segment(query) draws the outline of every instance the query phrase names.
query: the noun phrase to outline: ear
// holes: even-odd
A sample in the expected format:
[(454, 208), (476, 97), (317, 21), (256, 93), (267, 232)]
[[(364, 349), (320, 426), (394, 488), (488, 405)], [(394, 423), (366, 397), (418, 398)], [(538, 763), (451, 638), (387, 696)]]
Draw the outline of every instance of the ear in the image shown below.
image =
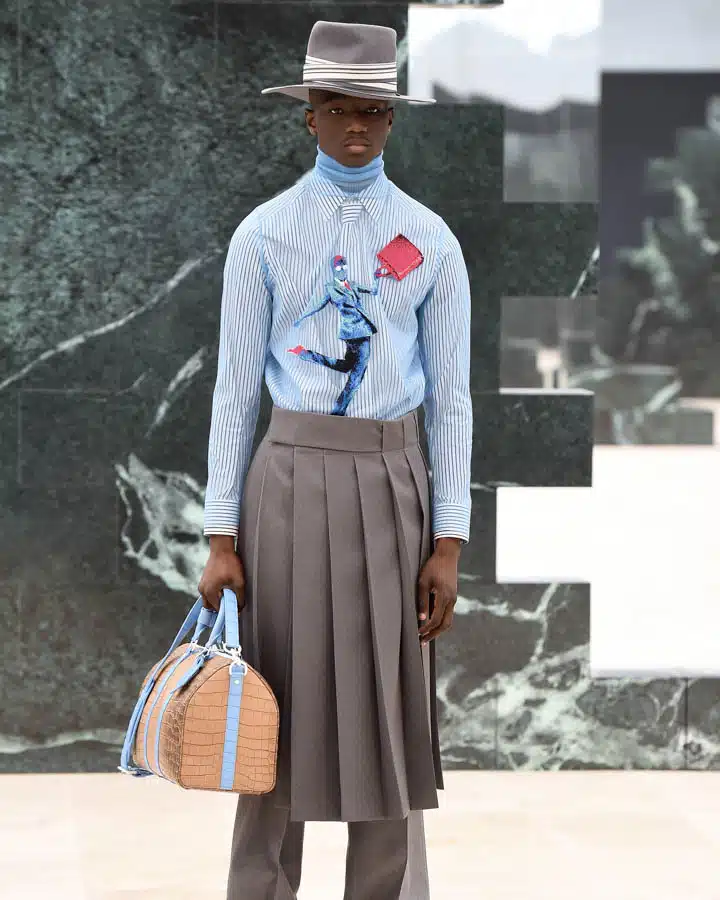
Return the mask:
[(317, 128), (315, 116), (315, 112), (313, 108), (309, 106), (305, 108), (305, 116), (306, 126), (310, 135), (317, 136)]
[(389, 115), (388, 122), (388, 134), (392, 129), (394, 118), (394, 107), (390, 107), (388, 111)]

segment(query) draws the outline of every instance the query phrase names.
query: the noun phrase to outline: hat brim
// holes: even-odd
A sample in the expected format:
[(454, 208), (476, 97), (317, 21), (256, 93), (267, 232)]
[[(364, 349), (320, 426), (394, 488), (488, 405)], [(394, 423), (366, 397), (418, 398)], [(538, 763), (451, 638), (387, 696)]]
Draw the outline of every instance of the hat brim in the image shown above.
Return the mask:
[(343, 84), (330, 82), (315, 82), (312, 86), (299, 84), (266, 88), (261, 91), (262, 95), (274, 94), (281, 94), (307, 103), (310, 102), (309, 93), (311, 89), (332, 91), (339, 94), (372, 99), (377, 99), (393, 101), (403, 101), (410, 104), (425, 105), (431, 105), (436, 103), (435, 98), (419, 98), (398, 94), (389, 94), (385, 92), (374, 92), (368, 88), (361, 88), (355, 89)]

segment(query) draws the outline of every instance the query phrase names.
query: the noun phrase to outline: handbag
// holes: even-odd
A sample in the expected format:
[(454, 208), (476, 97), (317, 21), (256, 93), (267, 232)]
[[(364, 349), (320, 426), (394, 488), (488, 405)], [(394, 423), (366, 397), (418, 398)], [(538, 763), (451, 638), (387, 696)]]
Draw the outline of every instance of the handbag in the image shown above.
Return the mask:
[[(225, 588), (218, 612), (204, 608), (201, 596), (196, 600), (167, 653), (146, 675), (128, 726), (121, 754), (120, 772), (139, 777), (155, 775), (187, 789), (227, 791), (245, 794), (264, 794), (275, 788), (279, 725), (279, 709), (276, 697), (265, 679), (243, 659), (239, 639), (237, 598), (232, 590)], [(205, 646), (197, 641), (205, 628), (213, 628)], [(196, 630), (190, 643), (180, 643), (194, 625)]]

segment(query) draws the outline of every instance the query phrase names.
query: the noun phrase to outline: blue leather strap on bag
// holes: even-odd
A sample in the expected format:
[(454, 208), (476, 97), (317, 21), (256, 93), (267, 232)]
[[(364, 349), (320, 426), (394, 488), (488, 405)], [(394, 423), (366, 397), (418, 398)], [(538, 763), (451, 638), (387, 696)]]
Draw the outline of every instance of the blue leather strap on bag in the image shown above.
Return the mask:
[(235, 649), (239, 647), (239, 628), (237, 599), (235, 594), (232, 590), (224, 588), (218, 614), (208, 642), (208, 646), (217, 642), (224, 632), (224, 642), (230, 648)]
[(156, 683), (157, 675), (161, 670), (168, 658), (181, 643), (193, 625), (197, 625), (192, 640), (197, 641), (203, 630), (216, 623), (219, 614), (213, 610), (209, 610), (204, 607), (202, 597), (198, 597), (179, 630), (170, 648), (163, 659), (158, 662), (140, 695), (131, 716), (121, 753), (121, 763), (118, 770), (140, 776), (145, 776), (155, 774), (151, 771), (131, 764), (132, 750), (141, 716), (148, 698)]
[[(226, 649), (239, 651), (239, 629), (237, 599), (233, 591), (226, 588), (223, 592), (218, 613), (202, 607), (202, 598), (198, 598), (191, 609), (166, 655), (154, 668), (138, 699), (129, 723), (121, 755), (120, 771), (138, 776), (153, 775), (153, 771), (136, 766), (130, 761), (140, 721), (147, 701), (157, 682), (159, 674), (168, 658), (181, 643), (188, 631), (196, 624), (193, 642), (197, 642), (202, 631), (212, 625), (212, 631), (204, 647), (211, 648), (223, 637)], [(247, 668), (245, 662), (232, 660), (229, 670), (228, 702), (220, 788), (231, 791), (234, 781), (240, 713), (244, 678)], [(154, 705), (162, 694), (162, 689), (180, 663), (193, 653), (197, 654), (195, 662), (167, 696), (160, 711), (154, 750), (159, 771), (159, 746), (162, 717), (173, 694), (191, 680), (201, 668), (207, 656), (193, 646), (175, 664), (164, 678), (150, 711), (152, 716)], [(149, 761), (147, 738), (150, 729), (145, 730), (145, 759)]]
[[(229, 668), (229, 679), (228, 700), (220, 786), (224, 790), (232, 790), (234, 782), (241, 707), (244, 679), (247, 669), (246, 664), (233, 661)], [(237, 598), (233, 592), (227, 591), (220, 606), (220, 610), (210, 640), (211, 644), (213, 635), (222, 633), (223, 627), (225, 632), (225, 643), (228, 648), (239, 648), (239, 631)]]

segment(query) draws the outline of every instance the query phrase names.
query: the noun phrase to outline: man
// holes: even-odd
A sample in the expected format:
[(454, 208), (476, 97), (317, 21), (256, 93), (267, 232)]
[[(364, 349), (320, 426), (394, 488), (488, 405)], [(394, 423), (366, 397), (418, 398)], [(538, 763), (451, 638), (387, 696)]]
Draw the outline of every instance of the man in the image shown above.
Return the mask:
[[(348, 822), (345, 900), (427, 900), (429, 895), (422, 810), (437, 807), (437, 789), (442, 787), (435, 690), (434, 639), (451, 625), (460, 548), (469, 536), (472, 415), (469, 388), (470, 297), (467, 273), (458, 241), (439, 217), (398, 189), (384, 176), (382, 151), (392, 127), (394, 102), (415, 100), (397, 93), (396, 32), (379, 26), (317, 22), (310, 36), (302, 84), (266, 89), (309, 102), (305, 123), (319, 144), (316, 167), (287, 190), (254, 210), (233, 234), (225, 267), (217, 379), (210, 432), (204, 533), (210, 537), (211, 552), (199, 588), (206, 606), (217, 608), (223, 586), (239, 595), (245, 658), (266, 678), (278, 699), (281, 715), (276, 788), (265, 796), (239, 795), (227, 895), (230, 900), (291, 900), (299, 889), (304, 821), (329, 820)], [(264, 375), (274, 403), (270, 426), (248, 468)], [(420, 448), (416, 408), (424, 404), (432, 478)]]

